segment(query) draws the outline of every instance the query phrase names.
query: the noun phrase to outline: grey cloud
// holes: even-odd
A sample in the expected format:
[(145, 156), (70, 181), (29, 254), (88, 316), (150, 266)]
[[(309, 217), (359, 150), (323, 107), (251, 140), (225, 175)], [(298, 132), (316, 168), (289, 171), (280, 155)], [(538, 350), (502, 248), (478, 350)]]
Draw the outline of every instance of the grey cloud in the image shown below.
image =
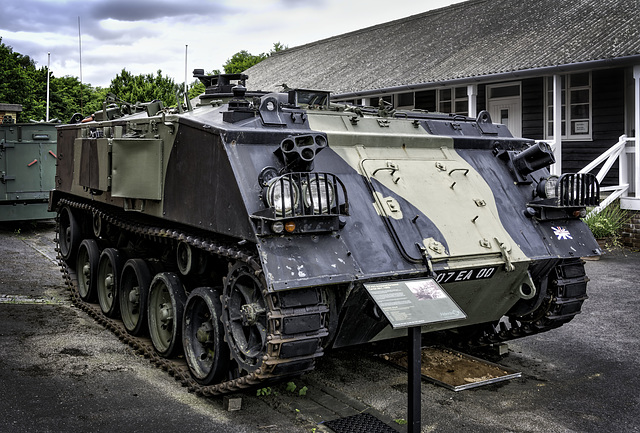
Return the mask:
[(22, 0), (18, 2), (3, 2), (0, 18), (0, 31), (5, 30), (14, 32), (23, 31), (38, 33), (52, 31), (58, 33), (77, 32), (77, 19), (81, 17), (81, 25), (89, 33), (102, 40), (109, 40), (118, 37), (117, 33), (106, 31), (96, 24), (101, 20), (111, 19), (131, 22), (155, 20), (166, 18), (198, 17), (214, 19), (239, 13), (241, 9), (227, 7), (211, 1), (181, 0), (158, 0), (154, 1), (126, 0), (108, 0), (88, 1), (73, 0), (61, 3), (38, 0)]
[(24, 0), (19, 2), (11, 2), (3, 4), (0, 16), (0, 28), (4, 31), (9, 31), (16, 32), (20, 31), (37, 33), (53, 31), (57, 32), (60, 31), (64, 32), (66, 27), (70, 27), (78, 14), (70, 11), (75, 11), (75, 7), (68, 7), (71, 3), (67, 3), (64, 8), (58, 4), (54, 4), (33, 0)]
[[(190, 22), (221, 19), (226, 16), (238, 13), (241, 9), (225, 7), (218, 2), (198, 0), (158, 0), (154, 1), (128, 0), (100, 0), (96, 1), (76, 0), (61, 2), (52, 2), (40, 0), (23, 0), (14, 2), (4, 2), (0, 14), (0, 36), (5, 44), (13, 47), (15, 51), (29, 56), (38, 62), (40, 67), (46, 61), (47, 51), (60, 57), (78, 57), (78, 16), (84, 45), (89, 44), (91, 40), (128, 45), (130, 41), (159, 34), (162, 26), (167, 24), (158, 22), (163, 19), (174, 19), (178, 20), (188, 18)], [(110, 19), (132, 22), (139, 22), (139, 26), (131, 30), (117, 31), (105, 28), (99, 21)], [(67, 36), (72, 41), (67, 44), (56, 43), (48, 38), (37, 39), (37, 34), (54, 33)], [(14, 39), (6, 33), (28, 32), (35, 36), (24, 41), (18, 34)], [(88, 54), (88, 50), (83, 46), (83, 52)]]
[(328, 2), (325, 0), (316, 0), (312, 1), (304, 0), (280, 0), (283, 5), (287, 7), (290, 7), (294, 8), (299, 7), (308, 7), (310, 6), (315, 8), (320, 9), (324, 8)]
[(103, 19), (110, 18), (123, 21), (133, 21), (152, 20), (164, 18), (175, 18), (188, 16), (209, 15), (223, 15), (235, 13), (237, 10), (225, 7), (214, 2), (200, 1), (176, 1), (174, 0), (152, 1), (111, 0), (113, 1), (103, 1), (91, 4), (89, 13), (93, 19)]

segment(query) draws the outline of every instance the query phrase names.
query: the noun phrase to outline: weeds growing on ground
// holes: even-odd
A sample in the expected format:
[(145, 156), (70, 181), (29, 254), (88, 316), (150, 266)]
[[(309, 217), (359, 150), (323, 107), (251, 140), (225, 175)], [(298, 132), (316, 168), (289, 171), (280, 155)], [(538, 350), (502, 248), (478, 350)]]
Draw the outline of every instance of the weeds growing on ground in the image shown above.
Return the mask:
[(630, 216), (626, 210), (620, 208), (620, 203), (616, 201), (597, 213), (590, 212), (583, 220), (587, 225), (596, 239), (601, 239), (608, 238), (613, 245), (620, 244), (620, 238), (622, 229), (625, 223), (629, 220)]

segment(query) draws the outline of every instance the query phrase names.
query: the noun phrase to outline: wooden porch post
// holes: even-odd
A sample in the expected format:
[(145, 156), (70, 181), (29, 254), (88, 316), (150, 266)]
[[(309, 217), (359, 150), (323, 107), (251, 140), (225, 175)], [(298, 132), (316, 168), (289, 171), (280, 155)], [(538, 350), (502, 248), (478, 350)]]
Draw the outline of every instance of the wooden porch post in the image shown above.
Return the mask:
[(636, 199), (640, 197), (640, 65), (635, 65), (633, 69), (633, 73), (635, 84), (634, 94), (635, 104), (635, 110), (634, 114), (635, 122), (635, 129), (634, 133), (635, 143), (635, 151), (634, 158), (635, 162), (634, 171), (634, 181), (635, 187), (634, 191)]

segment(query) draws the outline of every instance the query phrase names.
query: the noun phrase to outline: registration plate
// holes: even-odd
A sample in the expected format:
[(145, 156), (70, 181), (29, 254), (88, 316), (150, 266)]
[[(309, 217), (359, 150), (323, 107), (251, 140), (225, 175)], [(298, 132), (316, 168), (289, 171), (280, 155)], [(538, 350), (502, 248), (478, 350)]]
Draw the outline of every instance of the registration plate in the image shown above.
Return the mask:
[(485, 268), (468, 269), (464, 269), (452, 271), (443, 271), (437, 272), (434, 279), (439, 283), (446, 283), (466, 281), (475, 280), (488, 279), (492, 277), (497, 269), (497, 267), (483, 267)]

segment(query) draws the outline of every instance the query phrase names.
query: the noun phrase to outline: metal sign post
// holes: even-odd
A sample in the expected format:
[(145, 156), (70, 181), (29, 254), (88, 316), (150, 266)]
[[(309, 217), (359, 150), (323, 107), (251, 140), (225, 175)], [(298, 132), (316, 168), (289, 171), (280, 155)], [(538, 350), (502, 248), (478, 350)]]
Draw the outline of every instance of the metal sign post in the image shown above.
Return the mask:
[(416, 326), (408, 328), (408, 405), (408, 433), (420, 433), (421, 427), (421, 335), (421, 326)]
[(439, 322), (465, 319), (466, 315), (433, 278), (375, 283), (365, 283), (364, 285), (376, 306), (381, 310), (393, 329), (408, 328), (408, 433), (419, 433), (421, 428), (421, 336), (422, 326)]

